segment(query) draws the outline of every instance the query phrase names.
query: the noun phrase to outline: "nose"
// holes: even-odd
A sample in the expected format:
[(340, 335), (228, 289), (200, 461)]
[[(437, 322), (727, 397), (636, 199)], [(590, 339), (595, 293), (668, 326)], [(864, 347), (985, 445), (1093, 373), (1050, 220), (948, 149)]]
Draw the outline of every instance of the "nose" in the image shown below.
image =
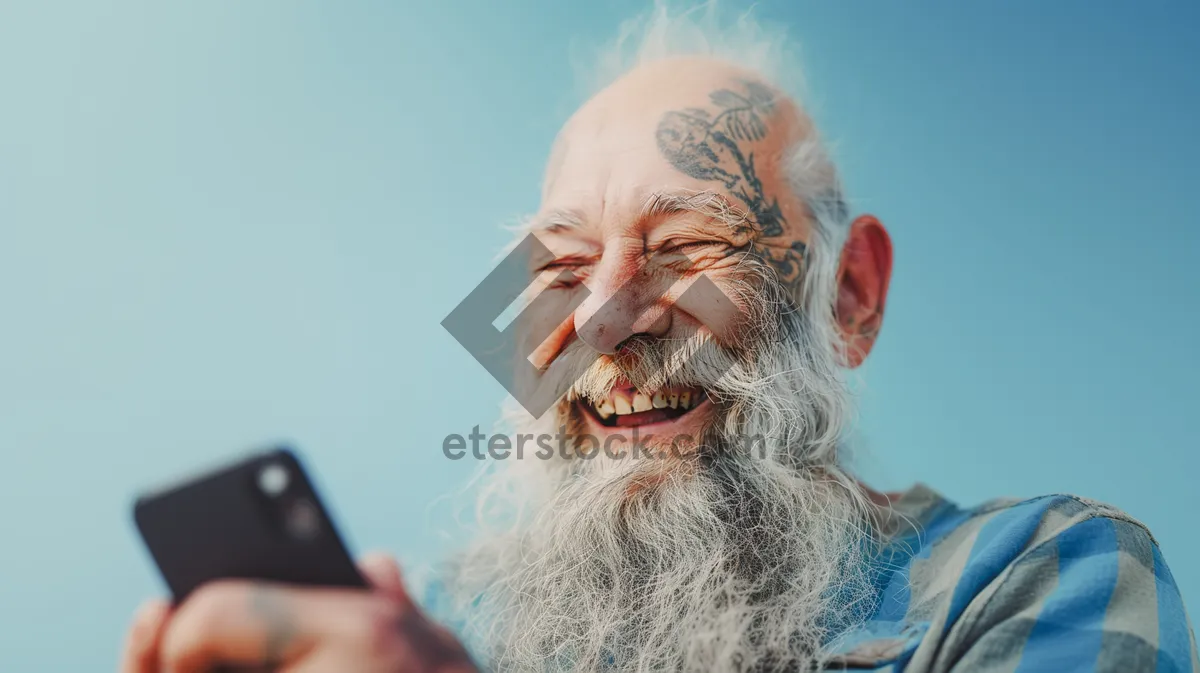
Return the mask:
[(624, 340), (636, 334), (647, 334), (657, 337), (665, 336), (670, 327), (671, 315), (665, 296), (670, 285), (661, 275), (649, 273), (641, 259), (613, 259), (601, 260), (588, 284), (589, 295), (574, 312), (574, 325), (577, 336), (601, 354), (615, 354)]

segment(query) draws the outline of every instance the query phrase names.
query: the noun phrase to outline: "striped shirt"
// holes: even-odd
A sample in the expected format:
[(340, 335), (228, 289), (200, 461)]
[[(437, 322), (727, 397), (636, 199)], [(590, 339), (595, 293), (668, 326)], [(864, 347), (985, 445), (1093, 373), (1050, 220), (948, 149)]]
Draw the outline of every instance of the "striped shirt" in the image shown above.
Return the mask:
[(1178, 590), (1154, 538), (1142, 524), (1113, 507), (1069, 495), (1051, 495), (1025, 500), (994, 500), (974, 508), (962, 509), (920, 484), (894, 502), (884, 529), (891, 543), (876, 575), (879, 600), (874, 616), (863, 625), (831, 642), (838, 664), (851, 669), (916, 673), (967, 672), (1068, 673), (1077, 671), (1148, 672), (1200, 672), (1195, 640)]

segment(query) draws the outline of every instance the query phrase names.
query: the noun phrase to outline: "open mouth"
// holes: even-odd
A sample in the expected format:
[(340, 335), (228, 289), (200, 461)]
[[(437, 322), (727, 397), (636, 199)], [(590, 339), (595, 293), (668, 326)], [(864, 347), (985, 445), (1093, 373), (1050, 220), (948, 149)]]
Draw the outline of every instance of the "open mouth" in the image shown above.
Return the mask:
[(687, 387), (664, 389), (649, 395), (631, 388), (613, 389), (605, 398), (598, 400), (578, 399), (577, 403), (590, 412), (597, 422), (606, 427), (625, 427), (646, 425), (680, 418), (701, 405), (708, 398), (703, 389)]

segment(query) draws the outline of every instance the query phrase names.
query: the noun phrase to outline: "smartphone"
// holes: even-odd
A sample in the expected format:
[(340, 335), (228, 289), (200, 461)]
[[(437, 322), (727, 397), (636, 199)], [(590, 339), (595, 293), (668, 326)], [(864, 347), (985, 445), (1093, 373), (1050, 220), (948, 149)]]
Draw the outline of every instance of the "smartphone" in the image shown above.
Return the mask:
[(286, 447), (262, 451), (167, 488), (141, 495), (134, 504), (134, 523), (177, 604), (203, 584), (218, 579), (264, 580), (296, 585), (365, 588), (366, 583), (295, 452)]

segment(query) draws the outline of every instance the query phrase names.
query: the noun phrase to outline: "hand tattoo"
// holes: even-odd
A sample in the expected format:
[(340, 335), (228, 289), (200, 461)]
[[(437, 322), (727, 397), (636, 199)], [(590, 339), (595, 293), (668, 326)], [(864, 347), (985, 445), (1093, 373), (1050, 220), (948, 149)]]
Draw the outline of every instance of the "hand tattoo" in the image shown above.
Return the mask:
[(250, 601), (252, 613), (262, 619), (265, 625), (266, 639), (262, 660), (263, 670), (272, 670), (284, 660), (284, 656), (297, 634), (297, 627), (288, 607), (286, 600), (278, 590), (268, 587), (255, 585), (251, 590)]

